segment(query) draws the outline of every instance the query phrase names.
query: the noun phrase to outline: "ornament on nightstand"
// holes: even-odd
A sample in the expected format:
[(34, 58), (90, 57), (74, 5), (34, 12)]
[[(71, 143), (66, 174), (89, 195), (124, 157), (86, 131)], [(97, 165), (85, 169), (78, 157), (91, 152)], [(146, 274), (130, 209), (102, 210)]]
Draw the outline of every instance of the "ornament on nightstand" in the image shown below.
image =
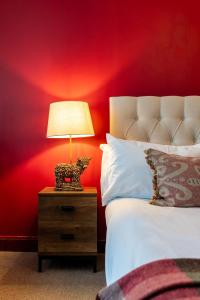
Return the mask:
[(55, 169), (56, 185), (55, 189), (59, 191), (82, 191), (83, 189), (80, 182), (80, 177), (89, 164), (91, 158), (84, 157), (82, 158), (78, 158), (76, 163), (60, 163), (56, 165)]

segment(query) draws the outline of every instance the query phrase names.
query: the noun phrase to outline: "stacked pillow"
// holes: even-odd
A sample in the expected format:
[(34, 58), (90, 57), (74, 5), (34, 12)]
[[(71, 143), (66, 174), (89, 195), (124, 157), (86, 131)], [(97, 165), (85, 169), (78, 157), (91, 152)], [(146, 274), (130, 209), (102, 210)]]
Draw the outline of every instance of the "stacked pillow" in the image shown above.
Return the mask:
[(101, 146), (103, 153), (101, 175), (101, 182), (102, 204), (107, 205), (112, 200), (116, 198), (133, 198), (150, 199), (154, 196), (152, 189), (152, 172), (147, 163), (146, 163), (144, 151), (150, 148), (170, 154), (192, 157), (200, 157), (200, 145), (186, 146), (176, 146), (155, 144), (130, 140), (124, 140), (116, 138), (109, 134), (106, 135), (107, 140), (107, 144)]
[(153, 191), (154, 193), (151, 202), (149, 203), (161, 206), (168, 206), (185, 207), (200, 206), (200, 158), (194, 157), (186, 157), (178, 155), (169, 154), (159, 151), (153, 149), (149, 149), (145, 151), (147, 155), (146, 158), (147, 162), (153, 171)]

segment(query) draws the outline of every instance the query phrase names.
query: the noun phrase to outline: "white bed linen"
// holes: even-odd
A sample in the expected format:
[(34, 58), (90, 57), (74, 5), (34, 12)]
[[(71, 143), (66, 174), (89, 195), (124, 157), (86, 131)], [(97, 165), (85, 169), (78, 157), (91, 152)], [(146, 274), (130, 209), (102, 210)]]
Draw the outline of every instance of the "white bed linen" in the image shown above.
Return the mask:
[(162, 207), (150, 205), (147, 200), (123, 198), (116, 199), (109, 203), (106, 209), (107, 236), (106, 241), (106, 277), (107, 285), (112, 283), (130, 271), (146, 263), (160, 259), (169, 258), (200, 258), (200, 208), (188, 208)]

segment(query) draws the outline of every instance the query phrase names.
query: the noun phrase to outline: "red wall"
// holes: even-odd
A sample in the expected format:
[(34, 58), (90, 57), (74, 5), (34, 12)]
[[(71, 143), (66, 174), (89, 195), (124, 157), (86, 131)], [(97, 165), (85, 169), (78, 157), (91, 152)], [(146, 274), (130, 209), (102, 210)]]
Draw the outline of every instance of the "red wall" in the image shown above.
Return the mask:
[[(79, 99), (87, 101), (90, 106), (96, 134), (95, 138), (74, 140), (74, 158), (79, 155), (87, 155), (93, 157), (91, 164), (83, 176), (82, 181), (84, 185), (99, 185), (101, 152), (98, 145), (105, 141), (105, 134), (108, 129), (108, 97), (118, 95), (165, 95), (176, 94), (181, 95), (200, 94), (200, 20), (199, 16), (200, 4), (199, 0), (137, 0), (70, 0), (50, 0), (44, 1), (28, 0), (5, 0), (0, 2), (0, 168), (0, 236), (35, 236), (37, 232), (37, 192), (45, 186), (51, 186), (55, 183), (53, 174), (55, 163), (67, 160), (67, 148), (65, 140), (45, 139), (49, 104), (55, 100), (70, 99)], [(103, 239), (105, 232), (104, 213), (99, 200), (99, 239)]]

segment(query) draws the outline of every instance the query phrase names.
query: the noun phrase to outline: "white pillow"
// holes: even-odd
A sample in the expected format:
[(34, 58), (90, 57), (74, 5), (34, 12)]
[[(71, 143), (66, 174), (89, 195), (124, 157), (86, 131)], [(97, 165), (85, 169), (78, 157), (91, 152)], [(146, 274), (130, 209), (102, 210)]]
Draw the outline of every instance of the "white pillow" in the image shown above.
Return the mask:
[(101, 192), (107, 190), (109, 187), (108, 182), (110, 167), (110, 146), (107, 144), (101, 144), (100, 147), (103, 153), (102, 155), (101, 168)]
[(152, 173), (145, 160), (144, 150), (151, 148), (168, 153), (176, 154), (185, 156), (200, 157), (200, 145), (184, 146), (176, 146), (155, 144), (130, 140), (124, 140), (116, 138), (109, 134), (106, 135), (108, 145), (100, 145), (103, 152), (101, 174), (101, 186), (102, 204), (107, 205), (112, 200), (116, 198), (134, 198), (150, 199), (152, 195)]

